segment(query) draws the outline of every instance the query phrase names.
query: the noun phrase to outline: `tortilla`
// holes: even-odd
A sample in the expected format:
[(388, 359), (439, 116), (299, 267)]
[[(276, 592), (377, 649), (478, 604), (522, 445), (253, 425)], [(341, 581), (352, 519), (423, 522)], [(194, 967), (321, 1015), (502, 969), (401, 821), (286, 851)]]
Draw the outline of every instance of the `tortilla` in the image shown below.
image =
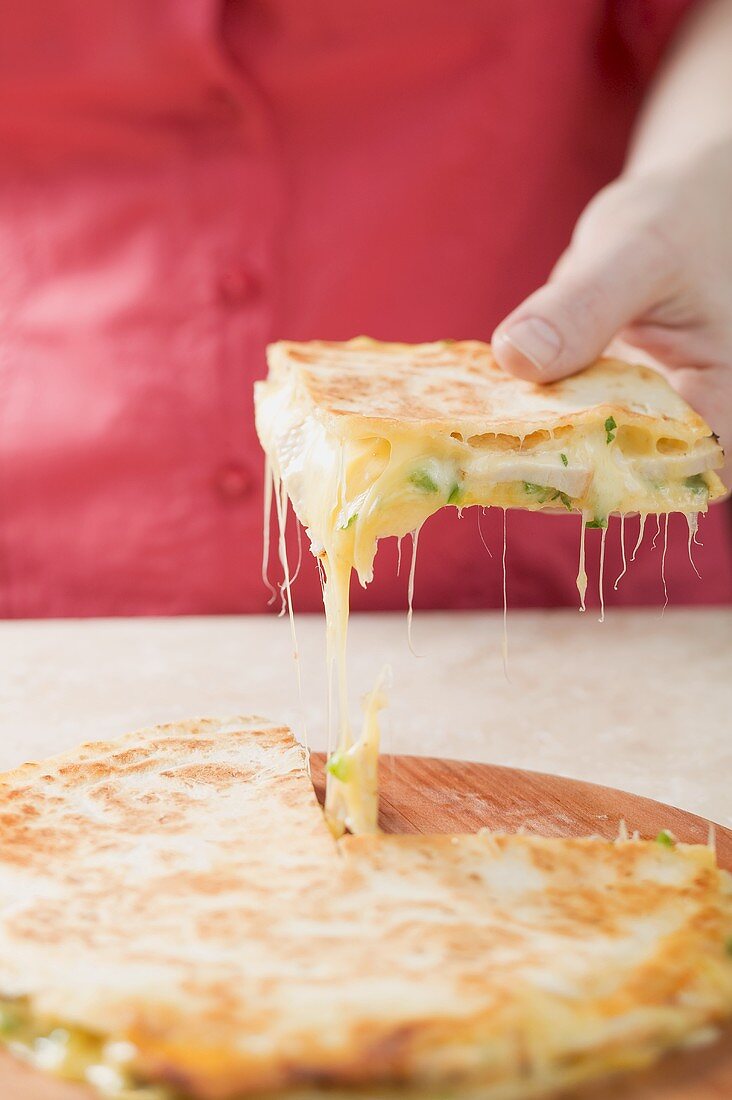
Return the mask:
[(317, 805), (303, 752), (287, 729), (256, 719), (183, 723), (142, 731), (118, 742), (94, 744), (3, 776), (0, 785), (0, 992), (4, 1006), (3, 1039), (15, 1053), (52, 1072), (89, 1080), (111, 1095), (231, 1100), (269, 1091), (295, 1098), (321, 1085), (357, 1090), (420, 1088), (428, 1093), (463, 1086), (488, 1100), (545, 1096), (551, 1089), (649, 1062), (671, 1047), (700, 1037), (732, 1011), (732, 959), (725, 949), (732, 929), (730, 882), (707, 847), (634, 841), (566, 840), (488, 834), (452, 837), (382, 836), (332, 839)]

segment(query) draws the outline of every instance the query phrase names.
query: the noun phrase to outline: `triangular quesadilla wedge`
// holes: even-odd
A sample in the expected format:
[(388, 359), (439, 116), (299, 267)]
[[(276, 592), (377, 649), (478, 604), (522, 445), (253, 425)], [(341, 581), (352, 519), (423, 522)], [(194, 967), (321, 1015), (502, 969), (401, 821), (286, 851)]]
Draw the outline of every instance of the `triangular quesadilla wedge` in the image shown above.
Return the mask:
[(332, 839), (317, 805), (303, 752), (287, 729), (256, 719), (183, 723), (139, 732), (118, 742), (93, 744), (0, 777), (0, 995), (3, 1013), (2, 1040), (12, 1053), (49, 1072), (91, 1082), (106, 1096), (138, 1100), (238, 1100), (255, 1095), (312, 1096), (320, 1085), (371, 1098), (418, 1087), (421, 1096), (444, 1096), (447, 1088), (488, 1100), (526, 1100), (575, 1083), (646, 1064), (673, 1046), (702, 1039), (732, 1011), (732, 912), (729, 880), (707, 847), (636, 841), (570, 840), (488, 834), (448, 837), (381, 836)]
[(268, 350), (269, 376), (255, 387), (258, 434), (277, 477), (281, 479), (300, 520), (309, 531), (315, 553), (350, 558), (363, 584), (371, 579), (376, 539), (409, 534), (441, 507), (478, 505), (537, 510), (556, 509), (580, 512), (590, 524), (605, 525), (610, 514), (682, 512), (695, 515), (725, 491), (715, 470), (723, 466), (723, 453), (710, 428), (655, 370), (604, 358), (577, 375), (544, 386), (505, 374), (496, 364), (489, 346), (476, 341), (448, 342), (410, 346), (359, 338), (346, 342), (275, 343)]
[[(609, 514), (682, 512), (689, 518), (690, 540), (699, 514), (725, 490), (715, 470), (723, 466), (723, 452), (711, 430), (656, 370), (603, 358), (581, 373), (544, 386), (510, 376), (496, 365), (489, 345), (474, 341), (408, 345), (359, 338), (346, 342), (277, 343), (268, 348), (269, 376), (255, 386), (257, 428), (274, 481), (280, 528), (284, 528), (288, 496), (323, 568), (330, 676), (335, 668), (340, 726), (337, 756), (331, 764), (327, 804), (334, 827), (371, 832), (375, 818), (366, 776), (372, 775), (379, 734), (372, 720), (367, 733), (354, 743), (349, 721), (345, 654), (351, 572), (355, 569), (362, 584), (370, 582), (378, 539), (418, 532), (425, 520), (442, 507), (490, 506), (579, 513), (582, 518), (578, 586), (584, 608), (584, 526), (606, 528)], [(280, 549), (288, 588), (289, 572), (282, 537)]]

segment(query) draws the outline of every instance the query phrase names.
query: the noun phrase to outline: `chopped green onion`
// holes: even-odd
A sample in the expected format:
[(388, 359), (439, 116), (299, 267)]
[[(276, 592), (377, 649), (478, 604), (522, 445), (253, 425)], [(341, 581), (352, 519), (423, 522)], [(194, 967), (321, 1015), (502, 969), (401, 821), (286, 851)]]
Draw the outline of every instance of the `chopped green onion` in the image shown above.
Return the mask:
[(536, 496), (539, 502), (542, 503), (547, 499), (547, 496), (550, 491), (547, 487), (529, 482), (524, 482), (523, 484), (525, 492), (529, 495)]
[(567, 494), (549, 487), (527, 482), (523, 482), (524, 490), (528, 495), (535, 496), (540, 504), (549, 501), (559, 500), (566, 509), (571, 511), (573, 506), (570, 498)]
[(10, 1034), (18, 1029), (22, 1022), (20, 1014), (10, 1005), (5, 1005), (0, 1010), (0, 1035), (6, 1035)]
[(341, 530), (346, 530), (352, 527), (356, 520), (359, 513), (353, 513), (345, 524), (341, 524), (338, 529)]
[(450, 504), (458, 503), (461, 496), (461, 489), (460, 485), (456, 482), (452, 487), (448, 495), (447, 499), (447, 503)]
[(566, 467), (568, 466), (568, 458), (566, 454), (561, 452), (560, 457), (563, 465)]
[(675, 839), (672, 833), (664, 829), (659, 832), (656, 838), (656, 843), (669, 848), (674, 848), (676, 843)]
[(611, 416), (606, 419), (604, 424), (606, 435), (606, 441), (608, 445), (614, 440), (617, 427), (615, 419)]
[(426, 470), (420, 469), (413, 472), (408, 478), (409, 482), (417, 488), (424, 492), (434, 493), (438, 491), (438, 486)]
[(689, 489), (695, 494), (708, 494), (709, 488), (702, 474), (697, 474), (686, 478), (684, 484)]
[(589, 521), (586, 521), (585, 526), (586, 528), (601, 529), (607, 528), (608, 525), (608, 521), (606, 517), (604, 518), (597, 517)]
[(342, 782), (346, 782), (349, 777), (351, 769), (351, 760), (345, 752), (339, 751), (335, 751), (329, 758), (326, 765), (326, 770), (335, 778)]

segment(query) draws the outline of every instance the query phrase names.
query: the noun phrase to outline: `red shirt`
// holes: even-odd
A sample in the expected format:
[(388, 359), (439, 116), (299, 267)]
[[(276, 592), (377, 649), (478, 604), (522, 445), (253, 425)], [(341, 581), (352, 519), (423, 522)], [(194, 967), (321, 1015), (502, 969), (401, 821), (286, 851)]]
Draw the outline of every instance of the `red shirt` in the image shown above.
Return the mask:
[[(358, 333), (406, 341), (489, 336), (496, 321), (546, 278), (586, 201), (621, 168), (629, 131), (654, 67), (689, 0), (362, 0), (26, 0), (4, 6), (0, 39), (0, 614), (13, 616), (262, 611), (268, 598), (260, 579), (262, 461), (252, 421), (252, 382), (264, 373), (264, 345), (275, 337), (344, 339)], [(501, 599), (499, 559), (488, 560), (469, 512), (461, 522), (451, 510), (425, 525), (417, 574), (418, 606), (495, 606)], [(574, 604), (578, 520), (509, 514), (509, 601), (515, 605)], [(732, 569), (727, 510), (718, 506), (705, 522), (700, 583), (688, 564), (680, 519), (672, 522), (667, 568), (671, 602), (730, 600)], [(642, 551), (612, 602), (659, 602), (659, 549)], [(394, 577), (395, 549), (384, 544), (372, 590), (356, 595), (356, 606), (403, 607), (406, 579)], [(322, 600), (313, 563), (306, 559), (294, 596), (298, 608), (318, 608)], [(498, 548), (500, 513), (484, 518), (486, 540)], [(619, 565), (614, 527), (608, 538), (608, 573)]]

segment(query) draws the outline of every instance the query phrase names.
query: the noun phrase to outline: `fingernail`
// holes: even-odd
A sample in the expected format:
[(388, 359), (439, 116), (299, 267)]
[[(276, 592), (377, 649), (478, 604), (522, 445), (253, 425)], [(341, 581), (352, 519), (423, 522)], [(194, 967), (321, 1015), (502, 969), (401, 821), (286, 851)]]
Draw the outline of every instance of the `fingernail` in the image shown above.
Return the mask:
[(562, 339), (554, 327), (542, 319), (534, 317), (518, 321), (500, 335), (498, 340), (505, 340), (540, 372), (550, 367), (562, 349)]

